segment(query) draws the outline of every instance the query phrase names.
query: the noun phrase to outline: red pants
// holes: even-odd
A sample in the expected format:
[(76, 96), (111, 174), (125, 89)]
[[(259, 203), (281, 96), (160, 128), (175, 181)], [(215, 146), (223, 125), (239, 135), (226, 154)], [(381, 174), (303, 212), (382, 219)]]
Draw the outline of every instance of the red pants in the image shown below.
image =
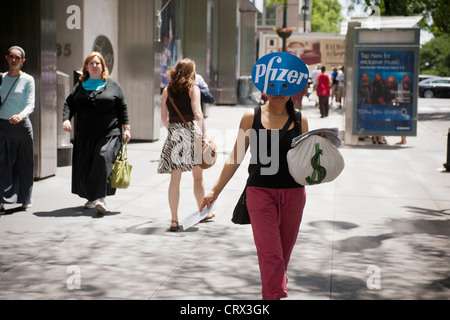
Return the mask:
[(246, 195), (247, 208), (250, 216), (254, 239), (256, 245), (261, 276), (262, 288), (262, 298), (266, 300), (273, 299), (287, 298), (286, 273), (291, 253), (297, 238), (306, 200), (305, 188), (287, 189), (274, 189), (255, 187), (248, 187)]

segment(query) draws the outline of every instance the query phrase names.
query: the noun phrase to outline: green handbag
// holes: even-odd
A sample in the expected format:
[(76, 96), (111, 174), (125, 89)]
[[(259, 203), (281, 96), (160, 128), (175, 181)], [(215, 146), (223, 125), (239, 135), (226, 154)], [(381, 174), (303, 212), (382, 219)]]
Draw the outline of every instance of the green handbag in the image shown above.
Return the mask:
[(113, 166), (112, 171), (110, 178), (110, 185), (114, 188), (125, 189), (129, 187), (132, 167), (128, 162), (127, 153), (127, 142), (125, 142), (122, 147), (115, 161)]

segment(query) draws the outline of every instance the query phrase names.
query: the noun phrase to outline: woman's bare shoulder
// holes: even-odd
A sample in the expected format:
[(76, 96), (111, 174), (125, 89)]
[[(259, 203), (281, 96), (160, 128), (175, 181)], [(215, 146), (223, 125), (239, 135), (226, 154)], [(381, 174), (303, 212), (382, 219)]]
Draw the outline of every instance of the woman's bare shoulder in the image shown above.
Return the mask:
[(254, 108), (248, 108), (244, 113), (241, 120), (240, 127), (242, 129), (246, 130), (252, 128), (253, 124), (253, 121), (255, 112)]

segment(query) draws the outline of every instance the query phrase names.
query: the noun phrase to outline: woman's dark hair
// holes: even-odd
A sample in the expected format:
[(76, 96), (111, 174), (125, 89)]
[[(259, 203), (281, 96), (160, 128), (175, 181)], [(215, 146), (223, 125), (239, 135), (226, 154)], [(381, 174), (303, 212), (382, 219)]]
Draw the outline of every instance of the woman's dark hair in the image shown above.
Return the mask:
[(301, 123), (300, 122), (297, 118), (295, 114), (296, 114), (294, 106), (294, 104), (291, 98), (286, 102), (286, 109), (288, 114), (290, 118), (294, 119), (294, 123), (297, 128), (301, 127)]

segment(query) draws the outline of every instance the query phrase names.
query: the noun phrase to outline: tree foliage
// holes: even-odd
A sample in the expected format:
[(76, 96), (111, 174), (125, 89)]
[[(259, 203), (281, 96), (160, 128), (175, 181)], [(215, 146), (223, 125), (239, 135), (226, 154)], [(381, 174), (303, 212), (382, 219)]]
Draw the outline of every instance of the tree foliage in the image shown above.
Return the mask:
[(420, 54), (420, 73), (425, 74), (441, 76), (450, 76), (450, 34), (446, 34), (437, 37), (429, 42), (422, 46)]
[(341, 13), (342, 8), (338, 0), (312, 0), (312, 22), (311, 26), (312, 32), (335, 33), (340, 33), (340, 24), (344, 19)]

